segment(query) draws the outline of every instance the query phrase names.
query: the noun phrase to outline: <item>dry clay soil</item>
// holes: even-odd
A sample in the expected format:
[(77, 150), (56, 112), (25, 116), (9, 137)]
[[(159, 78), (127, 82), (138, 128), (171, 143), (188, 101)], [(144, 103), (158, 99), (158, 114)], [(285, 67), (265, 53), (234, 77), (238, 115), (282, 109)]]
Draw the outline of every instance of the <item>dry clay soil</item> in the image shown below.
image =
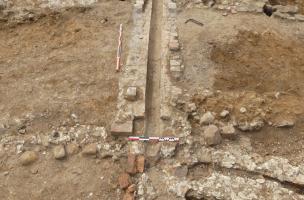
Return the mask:
[[(104, 126), (108, 128), (115, 114), (116, 110), (118, 87), (118, 75), (115, 71), (117, 42), (119, 23), (124, 24), (124, 44), (128, 40), (130, 28), (132, 24), (132, 5), (130, 1), (102, 1), (89, 8), (73, 8), (56, 11), (46, 11), (37, 21), (20, 24), (9, 24), (3, 21), (0, 25), (0, 122), (10, 128), (6, 133), (1, 132), (1, 139), (9, 134), (21, 140), (26, 140), (37, 134), (48, 135), (53, 128), (62, 125), (71, 126), (75, 125), (75, 115), (79, 124)], [(0, 199), (102, 199), (116, 199), (120, 197), (116, 192), (118, 174), (122, 171), (119, 163), (113, 163), (110, 158), (100, 161), (90, 158), (84, 158), (80, 155), (72, 156), (63, 161), (56, 161), (48, 149), (35, 149), (29, 145), (25, 148), (41, 152), (47, 150), (45, 155), (40, 154), (39, 161), (30, 166), (24, 167), (19, 165), (15, 146), (2, 146), (0, 160)], [(27, 127), (25, 135), (20, 135), (14, 127), (25, 118), (31, 118), (31, 124)], [(125, 44), (124, 55), (127, 55), (127, 49)], [(73, 113), (74, 119), (70, 118)]]

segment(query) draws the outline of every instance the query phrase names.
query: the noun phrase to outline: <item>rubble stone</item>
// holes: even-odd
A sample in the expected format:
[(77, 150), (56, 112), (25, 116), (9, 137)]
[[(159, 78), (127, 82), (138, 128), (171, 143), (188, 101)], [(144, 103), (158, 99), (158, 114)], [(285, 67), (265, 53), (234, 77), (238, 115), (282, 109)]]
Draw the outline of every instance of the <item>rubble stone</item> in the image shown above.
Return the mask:
[(120, 175), (118, 179), (119, 186), (121, 189), (125, 189), (128, 188), (129, 185), (130, 187), (131, 183), (131, 178), (129, 174), (125, 173), (124, 173)]
[(214, 125), (210, 125), (207, 127), (206, 128), (204, 132), (204, 135), (205, 141), (207, 145), (211, 146), (215, 145), (220, 144), (222, 139), (220, 134), (219, 131), (218, 127)]
[(220, 114), (221, 117), (224, 118), (228, 116), (229, 115), (229, 111), (227, 110), (223, 110)]
[(202, 116), (200, 120), (200, 124), (207, 125), (208, 125), (212, 123), (213, 123), (213, 122), (215, 118), (212, 113), (208, 111), (209, 112), (207, 112)]
[(25, 166), (28, 165), (32, 164), (33, 163), (38, 160), (38, 156), (36, 152), (32, 151), (28, 151), (24, 152), (20, 157), (19, 160), (21, 164)]
[(221, 130), (221, 136), (224, 138), (231, 139), (235, 139), (237, 135), (236, 132), (236, 131), (232, 124), (228, 124), (228, 125), (222, 127)]

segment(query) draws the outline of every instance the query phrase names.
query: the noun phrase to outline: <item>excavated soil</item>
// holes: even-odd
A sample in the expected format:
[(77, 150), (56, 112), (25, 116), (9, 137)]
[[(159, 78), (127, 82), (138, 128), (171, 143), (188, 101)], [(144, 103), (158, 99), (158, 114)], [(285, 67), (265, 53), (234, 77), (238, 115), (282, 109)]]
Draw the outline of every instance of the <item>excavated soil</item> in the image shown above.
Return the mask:
[[(84, 157), (80, 154), (70, 155), (66, 159), (61, 161), (55, 160), (52, 154), (52, 144), (46, 147), (28, 143), (38, 136), (48, 136), (52, 131), (60, 126), (73, 127), (78, 124), (103, 126), (108, 128), (115, 115), (117, 102), (119, 74), (115, 72), (116, 62), (116, 53), (119, 24), (124, 24), (123, 43), (124, 41), (123, 60), (127, 55), (127, 43), (132, 22), (132, 4), (128, 1), (103, 1), (93, 5), (91, 8), (77, 7), (53, 11), (49, 10), (39, 12), (39, 16), (29, 21), (28, 20), (18, 23), (2, 20), (0, 26), (0, 139), (5, 145), (0, 144), (0, 199), (119, 199), (121, 194), (117, 192), (117, 177), (122, 171), (121, 164), (110, 159), (95, 159), (91, 157)], [(16, 140), (25, 141), (23, 149), (39, 152), (39, 161), (30, 166), (23, 167), (19, 162), (20, 154), (16, 154), (16, 146), (12, 145)], [(20, 134), (17, 127), (21, 124), (25, 131)]]
[[(214, 14), (206, 10), (200, 13), (193, 9), (180, 14), (179, 28), (183, 45), (184, 62), (187, 67), (184, 73), (185, 79), (179, 82), (181, 87), (185, 88), (193, 94), (191, 101), (197, 105), (200, 113), (211, 111), (215, 113), (217, 120), (226, 123), (237, 123), (250, 122), (256, 119), (263, 121), (265, 125), (261, 130), (250, 132), (238, 132), (251, 138), (252, 147), (254, 151), (264, 156), (276, 155), (284, 157), (295, 163), (300, 163), (303, 158), (303, 151), (300, 147), (304, 144), (303, 126), (304, 112), (302, 107), (304, 88), (303, 80), (304, 76), (303, 66), (304, 58), (303, 38), (299, 31), (304, 27), (302, 23), (284, 24), (277, 19), (266, 19), (262, 16), (251, 15), (251, 16), (241, 14), (225, 17)], [(293, 121), (295, 126), (291, 128), (276, 128), (272, 126), (285, 120)], [(204, 23), (204, 27), (184, 23), (189, 17)], [(201, 130), (197, 120), (190, 118), (195, 133), (199, 134)], [(228, 118), (222, 119), (219, 115), (223, 110), (227, 110), (231, 113)], [(206, 95), (201, 92), (206, 89), (212, 91), (213, 95)], [(239, 112), (242, 107), (247, 108), (245, 113)]]
[(304, 93), (304, 85), (303, 81), (304, 75), (304, 69), (301, 68), (304, 64), (304, 57), (303, 59), (304, 49), (303, 42), (294, 40), (293, 38), (288, 38), (280, 36), (270, 31), (264, 32), (262, 33), (246, 31), (240, 31), (237, 35), (233, 43), (215, 46), (211, 53), (211, 59), (222, 67), (217, 70), (220, 71), (216, 74), (214, 85), (215, 89), (219, 89), (225, 91), (255, 91), (259, 93), (271, 92), (275, 91), (287, 92), (302, 96)]

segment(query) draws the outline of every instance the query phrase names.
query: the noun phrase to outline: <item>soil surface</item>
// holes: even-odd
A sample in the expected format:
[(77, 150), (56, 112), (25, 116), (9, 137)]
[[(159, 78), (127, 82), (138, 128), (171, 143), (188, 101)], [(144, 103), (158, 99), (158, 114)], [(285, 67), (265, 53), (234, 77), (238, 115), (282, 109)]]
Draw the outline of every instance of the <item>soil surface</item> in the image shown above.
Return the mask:
[[(179, 82), (180, 86), (195, 94), (192, 101), (200, 107), (200, 112), (211, 111), (217, 114), (217, 119), (226, 122), (232, 121), (239, 123), (260, 119), (267, 125), (261, 130), (246, 134), (251, 138), (253, 148), (256, 152), (265, 156), (270, 155), (282, 156), (296, 163), (300, 163), (303, 158), (303, 151), (301, 147), (304, 139), (302, 122), (304, 118), (304, 113), (302, 108), (303, 94), (303, 81), (304, 75), (302, 67), (304, 63), (303, 56), (304, 52), (302, 31), (304, 27), (303, 23), (285, 23), (280, 20), (261, 15), (247, 14), (238, 14), (225, 17), (213, 11), (190, 9), (179, 13), (179, 29), (183, 46), (184, 61), (186, 66), (184, 75), (185, 79)], [(276, 128), (271, 126), (283, 120), (290, 120), (295, 121), (295, 127), (284, 129)], [(223, 110), (230, 111), (230, 119), (222, 119), (218, 116)], [(203, 23), (203, 27), (193, 23), (184, 24), (189, 17)], [(201, 93), (205, 88), (216, 93), (208, 97)], [(239, 112), (242, 107), (246, 107), (247, 113)]]
[[(26, 141), (34, 137), (48, 135), (55, 129), (60, 126), (72, 127), (77, 124), (104, 126), (108, 128), (115, 115), (118, 91), (118, 75), (115, 71), (116, 63), (116, 53), (119, 24), (124, 24), (123, 43), (127, 44), (130, 28), (132, 24), (132, 5), (130, 1), (102, 1), (89, 8), (79, 7), (69, 8), (55, 11), (47, 10), (42, 12), (36, 20), (18, 24), (6, 22), (0, 23), (0, 119), (1, 139), (6, 141), (8, 136), (13, 140)], [(119, 163), (109, 159), (100, 160), (84, 157), (79, 154), (62, 161), (55, 160), (52, 155), (51, 146), (33, 149), (32, 144), (27, 144), (25, 149), (40, 152), (39, 161), (28, 167), (24, 167), (19, 164), (20, 154), (16, 154), (16, 150), (14, 145), (1, 146), (0, 181), (0, 199), (119, 199), (121, 194), (116, 192), (118, 175), (122, 170)], [(18, 131), (18, 126), (26, 121), (26, 131)], [(127, 55), (127, 45), (123, 47), (123, 60)]]

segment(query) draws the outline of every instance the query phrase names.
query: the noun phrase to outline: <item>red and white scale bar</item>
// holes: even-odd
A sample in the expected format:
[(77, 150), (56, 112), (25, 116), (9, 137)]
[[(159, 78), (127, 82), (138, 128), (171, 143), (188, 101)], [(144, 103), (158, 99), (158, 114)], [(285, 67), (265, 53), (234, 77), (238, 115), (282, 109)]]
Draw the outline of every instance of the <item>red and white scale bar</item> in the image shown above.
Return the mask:
[(179, 138), (175, 137), (151, 137), (135, 136), (130, 136), (132, 137), (128, 137), (128, 141), (151, 141), (166, 142), (164, 141), (173, 142), (178, 142), (179, 140)]

